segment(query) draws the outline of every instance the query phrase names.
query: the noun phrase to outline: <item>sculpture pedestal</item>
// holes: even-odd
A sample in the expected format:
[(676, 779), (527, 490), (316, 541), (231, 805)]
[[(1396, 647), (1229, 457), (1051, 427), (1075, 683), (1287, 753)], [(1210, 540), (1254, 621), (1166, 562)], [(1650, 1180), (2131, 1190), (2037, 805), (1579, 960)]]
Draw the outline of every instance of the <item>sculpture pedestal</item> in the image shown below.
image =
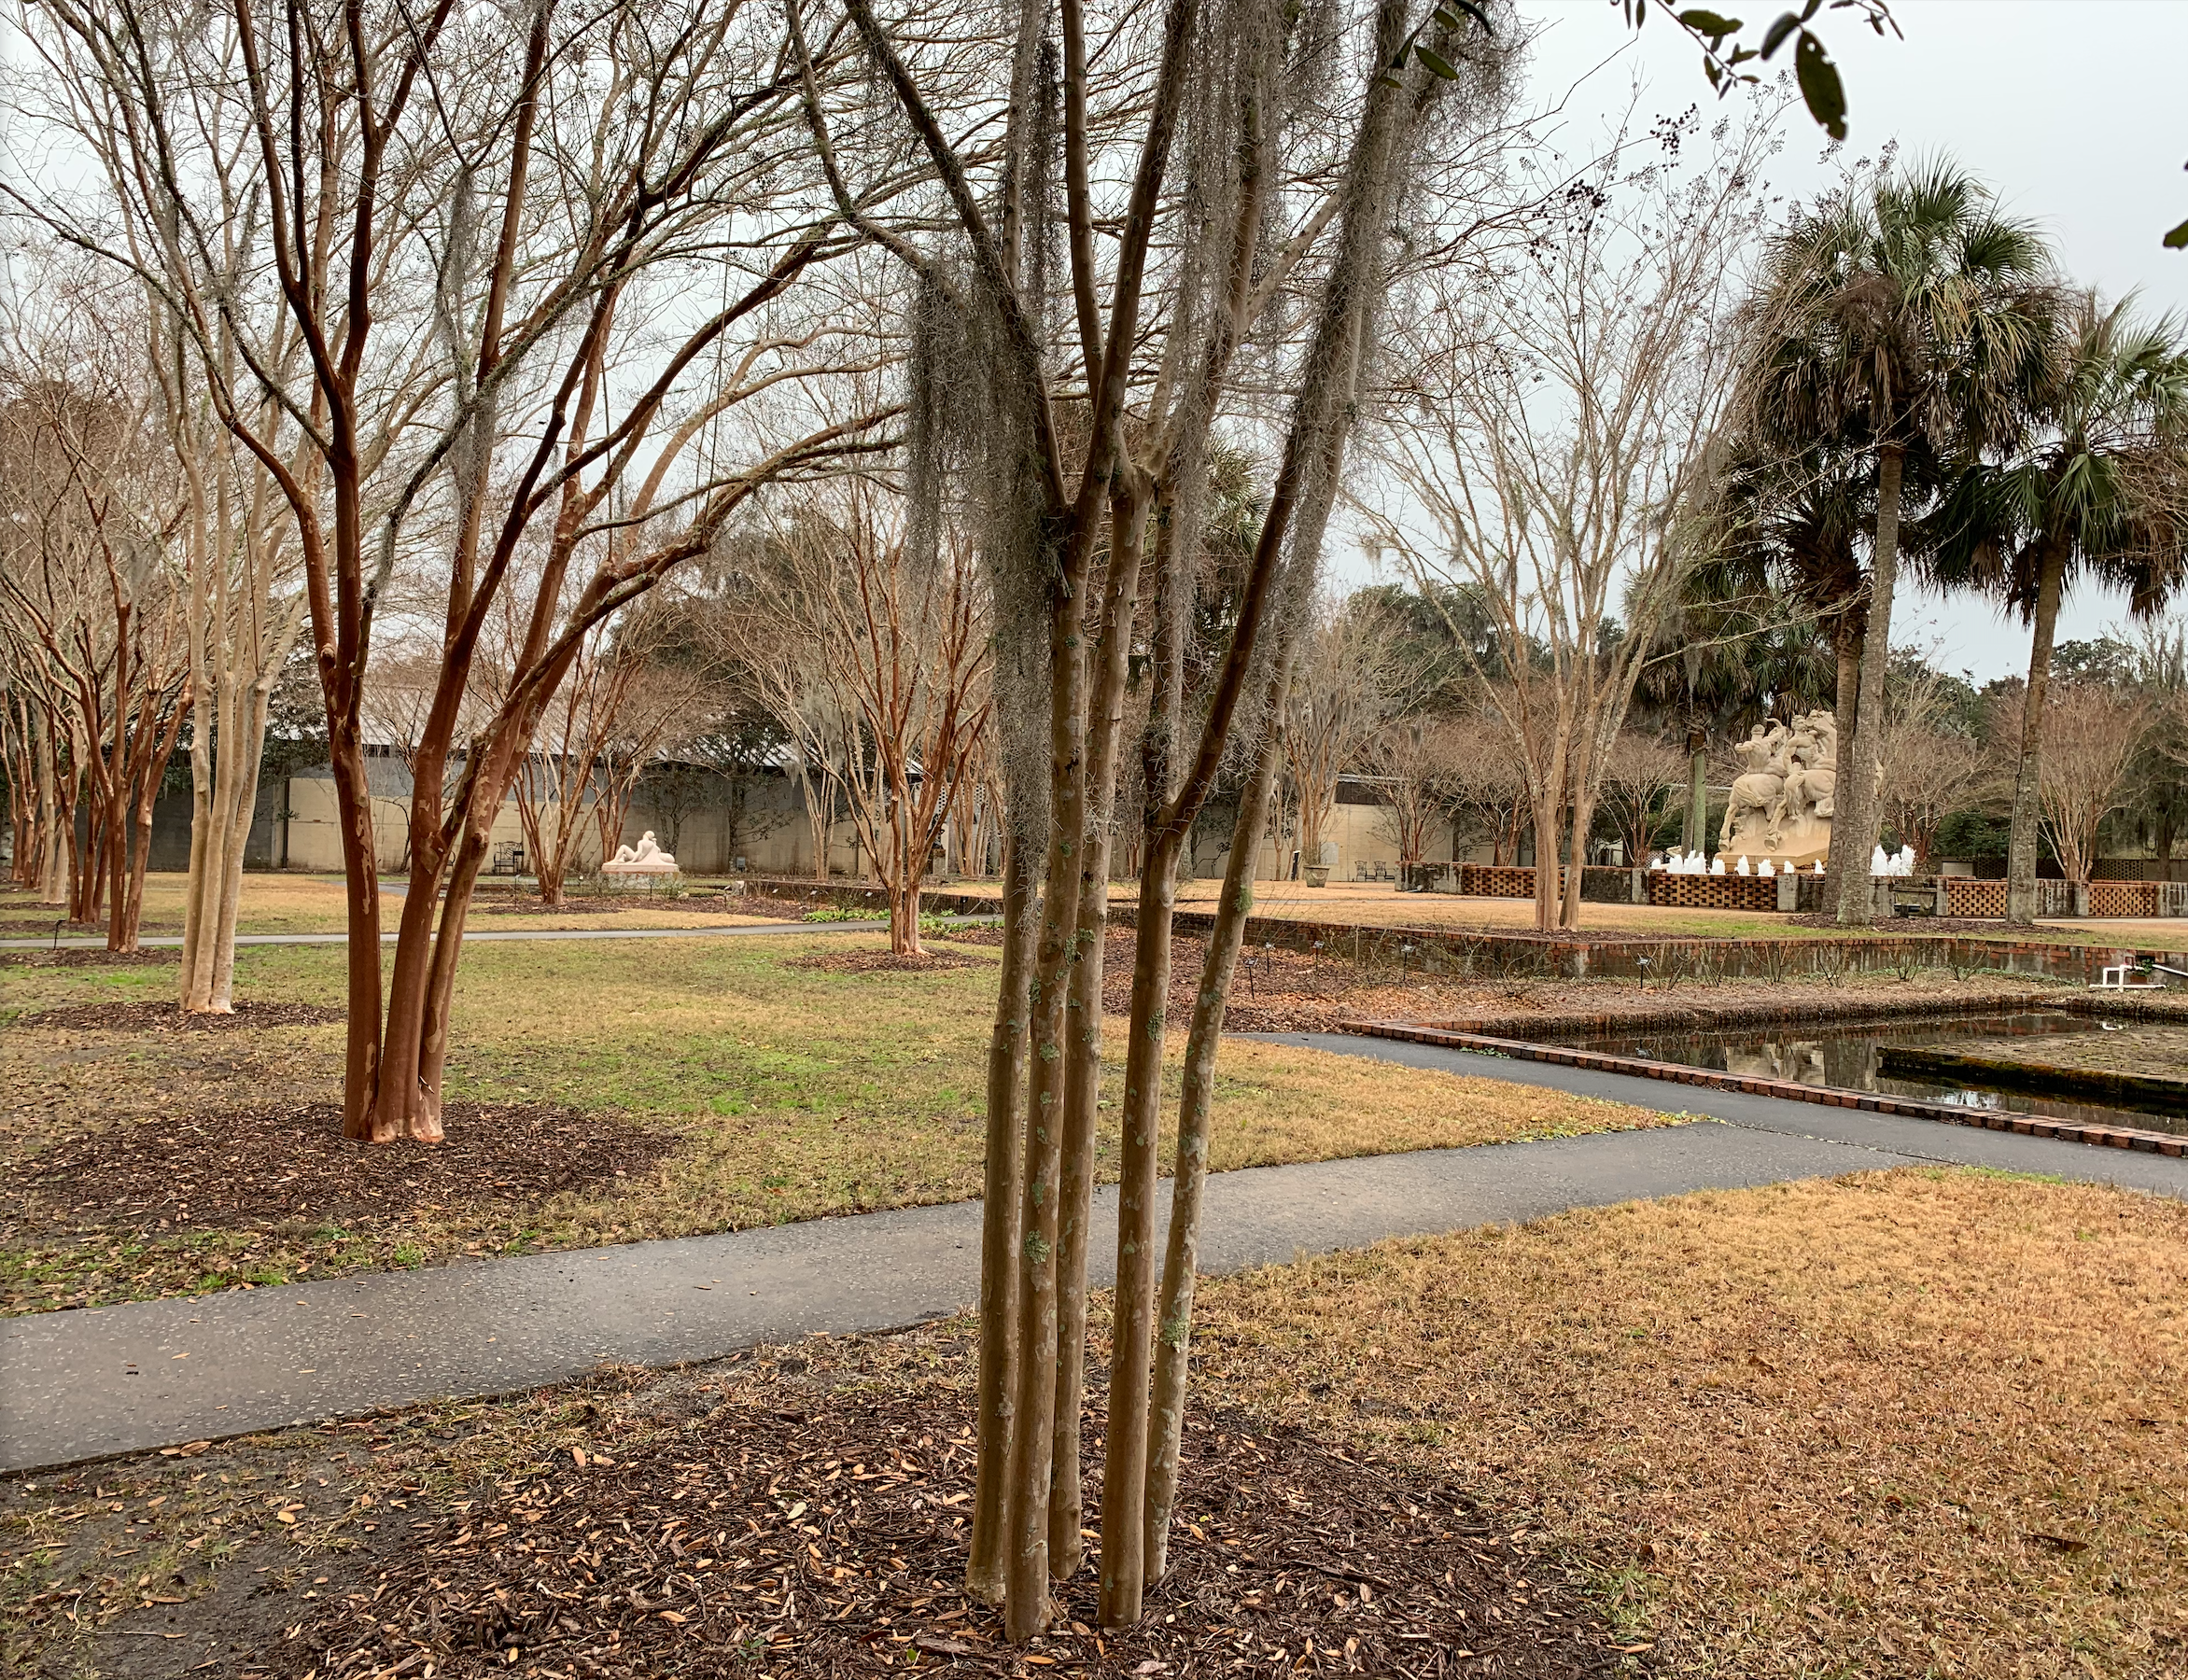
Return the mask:
[(1720, 854), (1732, 861), (1745, 855), (1752, 871), (1768, 860), (1775, 873), (1812, 873), (1816, 864), (1828, 861), (1832, 819), (1827, 817), (1789, 822), (1774, 836), (1776, 843), (1774, 847), (1766, 820), (1758, 813), (1722, 838)]

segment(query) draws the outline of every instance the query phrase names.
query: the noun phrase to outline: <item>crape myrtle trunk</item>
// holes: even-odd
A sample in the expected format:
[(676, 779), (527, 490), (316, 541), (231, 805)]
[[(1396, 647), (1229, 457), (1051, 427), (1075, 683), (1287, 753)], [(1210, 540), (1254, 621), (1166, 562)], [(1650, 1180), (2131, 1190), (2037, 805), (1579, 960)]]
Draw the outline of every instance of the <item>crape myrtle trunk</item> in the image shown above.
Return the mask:
[(982, 1235), (977, 1426), (977, 1473), (967, 1581), (968, 1592), (986, 1603), (1001, 1603), (1005, 1592), (1003, 1512), (1020, 1350), (1017, 1323), (1023, 1157), (1020, 1093), (1025, 1079), (1036, 918), (1031, 855), (1038, 839), (1006, 820), (1003, 874), (1003, 959), (997, 1008), (988, 1057)]
[(1057, 1401), (1049, 1527), (1050, 1571), (1059, 1580), (1075, 1573), (1083, 1558), (1083, 1494), (1080, 1452), (1084, 1393), (1087, 1242), (1092, 1209), (1098, 1100), (1101, 1089), (1103, 966), (1116, 778), (1124, 727), (1126, 688), (1151, 497), (1129, 467), (1119, 472), (1120, 487), (1112, 498), (1110, 555), (1090, 699), (1091, 730), (1087, 758), (1087, 830), (1078, 870), (1075, 945), (1068, 993), (1064, 1139), (1061, 1174)]

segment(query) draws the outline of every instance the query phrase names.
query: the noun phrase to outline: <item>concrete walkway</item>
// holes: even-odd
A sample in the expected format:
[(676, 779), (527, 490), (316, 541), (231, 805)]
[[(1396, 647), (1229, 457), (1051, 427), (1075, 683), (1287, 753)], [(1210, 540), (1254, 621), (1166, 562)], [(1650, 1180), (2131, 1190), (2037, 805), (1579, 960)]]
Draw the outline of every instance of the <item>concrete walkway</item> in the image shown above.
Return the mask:
[[(736, 936), (770, 936), (887, 930), (887, 918), (820, 923), (792, 922), (659, 929), (618, 928), (556, 930), (465, 931), (465, 943), (606, 940)], [(346, 945), (346, 932), (237, 935), (237, 946)], [(105, 949), (105, 941), (98, 938), (70, 938), (58, 941), (29, 939), (0, 940), (0, 950)], [(177, 948), (184, 943), (179, 936), (143, 937), (139, 943), (143, 948)], [(1000, 919), (990, 916), (950, 918), (968, 927), (987, 925)], [(381, 935), (383, 945), (394, 945), (399, 935), (391, 931)]]
[[(32, 1315), (0, 1322), (0, 1469), (25, 1469), (288, 1425), (446, 1396), (492, 1394), (568, 1379), (606, 1361), (661, 1365), (718, 1356), (756, 1342), (890, 1328), (956, 1311), (976, 1297), (978, 1203), (959, 1203), (668, 1241), (486, 1261), (179, 1300)], [(1216, 1274), (1398, 1237), (1538, 1218), (1572, 1208), (1930, 1161), (1977, 1164), (2089, 1179), (2188, 1197), (2188, 1162), (1705, 1090), (1681, 1090), (1679, 1100), (1726, 1123), (1246, 1170), (1216, 1175), (1208, 1190), (1202, 1267)], [(1666, 1091), (1650, 1082), (1347, 1036), (1283, 1034), (1278, 1041), (1659, 1105)], [(1101, 1284), (1114, 1279), (1114, 1192), (1098, 1197), (1090, 1269)]]

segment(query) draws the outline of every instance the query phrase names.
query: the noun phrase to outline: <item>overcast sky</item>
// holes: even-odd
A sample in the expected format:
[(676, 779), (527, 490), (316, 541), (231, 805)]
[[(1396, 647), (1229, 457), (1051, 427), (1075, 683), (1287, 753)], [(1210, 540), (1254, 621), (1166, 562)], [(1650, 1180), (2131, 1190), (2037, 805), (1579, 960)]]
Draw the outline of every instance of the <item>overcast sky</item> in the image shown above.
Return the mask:
[[(2177, 82), (2188, 56), (2188, 5), (2173, 0), (1891, 0), (1905, 38), (1880, 40), (1846, 14), (1823, 13), (1821, 28), (1847, 85), (1850, 158), (1872, 157), (1886, 141), (1897, 141), (1902, 157), (1947, 152), (1990, 183), (2010, 212), (2034, 218), (2049, 231), (2069, 274), (2115, 296), (2136, 289), (2148, 309), (2188, 313), (2188, 253), (2163, 250), (2162, 232), (2188, 216), (2188, 112)], [(1635, 35), (1610, 0), (1518, 0), (1522, 11), (1542, 24), (1531, 80), (1538, 103), (1579, 83), (1564, 105), (1575, 152), (1627, 103), (1636, 77), (1645, 85), (1644, 110), (1672, 112), (1712, 99), (1694, 49), (1667, 18), (1653, 18)], [(1983, 679), (2026, 668), (2027, 634), (1978, 601), (1908, 600), (1895, 618), (1894, 642), (1943, 643), (1944, 664)], [(1805, 196), (1832, 179), (1821, 133), (1797, 104), (1784, 119), (1788, 142), (1775, 174), (1782, 190)], [(2092, 637), (2125, 617), (2125, 601), (2087, 593), (2070, 597), (2061, 618), (2060, 639)], [(1715, 0), (1717, 10), (1747, 20), (1750, 39), (1790, 0)]]

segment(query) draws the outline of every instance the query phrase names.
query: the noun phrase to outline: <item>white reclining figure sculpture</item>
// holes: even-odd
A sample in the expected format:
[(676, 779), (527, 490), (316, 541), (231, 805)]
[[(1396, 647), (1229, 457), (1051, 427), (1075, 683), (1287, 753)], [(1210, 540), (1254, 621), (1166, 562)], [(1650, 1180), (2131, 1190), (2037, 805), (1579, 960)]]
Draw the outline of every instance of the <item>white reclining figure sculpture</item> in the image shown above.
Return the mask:
[(645, 831), (636, 848), (626, 844), (619, 847), (614, 857), (602, 864), (602, 874), (612, 875), (657, 876), (678, 874), (679, 867), (673, 855), (662, 850), (652, 831)]

